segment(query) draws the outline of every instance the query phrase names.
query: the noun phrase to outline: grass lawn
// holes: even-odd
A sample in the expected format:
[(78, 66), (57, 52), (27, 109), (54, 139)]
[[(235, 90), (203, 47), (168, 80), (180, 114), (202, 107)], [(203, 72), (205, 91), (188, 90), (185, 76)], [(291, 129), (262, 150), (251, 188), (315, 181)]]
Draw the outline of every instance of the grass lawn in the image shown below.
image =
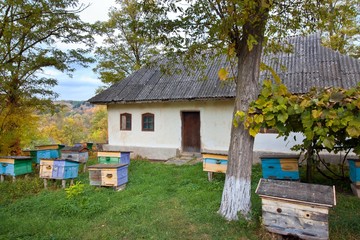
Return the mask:
[[(20, 178), (13, 184), (10, 180), (0, 184), (0, 239), (243, 239), (268, 239), (272, 236), (261, 227), (261, 201), (257, 195), (252, 195), (253, 220), (249, 222), (242, 220), (234, 222), (225, 221), (217, 213), (220, 204), (224, 178), (224, 174), (215, 174), (214, 182), (208, 182), (206, 173), (202, 171), (202, 164), (177, 166), (132, 159), (129, 169), (129, 181), (125, 190), (117, 192), (109, 188), (97, 188), (89, 185), (88, 173), (81, 174), (75, 186), (66, 191), (55, 185), (44, 191), (42, 180), (34, 176), (28, 179)], [(337, 197), (338, 204), (330, 213), (330, 239), (360, 239), (360, 200), (350, 194), (349, 188), (344, 187)], [(252, 192), (254, 192), (261, 174), (261, 166), (255, 165), (253, 171)]]

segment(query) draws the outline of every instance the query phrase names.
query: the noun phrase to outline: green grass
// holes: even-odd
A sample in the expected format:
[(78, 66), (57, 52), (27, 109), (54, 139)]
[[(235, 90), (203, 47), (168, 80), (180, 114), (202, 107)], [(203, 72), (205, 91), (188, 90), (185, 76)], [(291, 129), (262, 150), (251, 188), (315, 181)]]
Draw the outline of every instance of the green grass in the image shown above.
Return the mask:
[[(137, 160), (131, 162), (129, 169), (129, 181), (125, 190), (117, 192), (109, 188), (97, 188), (89, 185), (88, 173), (81, 174), (78, 179), (78, 184), (66, 191), (57, 186), (52, 186), (47, 190), (43, 189), (42, 181), (35, 176), (28, 179), (19, 179), (14, 183), (7, 181), (0, 184), (0, 239), (269, 239), (270, 235), (261, 227), (261, 201), (257, 195), (253, 193), (252, 200), (253, 220), (249, 222), (242, 220), (234, 222), (227, 222), (216, 213), (220, 204), (224, 178), (224, 174), (215, 174), (214, 182), (208, 182), (206, 172), (202, 172), (202, 164), (177, 166)], [(350, 195), (347, 191), (338, 195), (338, 204), (330, 213), (330, 235), (332, 239), (360, 239), (360, 199)], [(261, 167), (257, 164), (253, 170), (252, 193), (254, 191), (261, 175)]]

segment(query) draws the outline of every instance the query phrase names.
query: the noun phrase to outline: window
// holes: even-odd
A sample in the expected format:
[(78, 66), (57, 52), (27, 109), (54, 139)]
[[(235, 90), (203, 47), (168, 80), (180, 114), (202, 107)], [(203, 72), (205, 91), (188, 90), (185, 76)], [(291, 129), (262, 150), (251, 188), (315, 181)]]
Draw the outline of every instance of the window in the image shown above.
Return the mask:
[(146, 114), (142, 114), (142, 131), (154, 131), (154, 114), (148, 113), (144, 113)]
[(124, 114), (120, 114), (120, 130), (131, 130), (131, 114), (127, 113), (122, 113)]

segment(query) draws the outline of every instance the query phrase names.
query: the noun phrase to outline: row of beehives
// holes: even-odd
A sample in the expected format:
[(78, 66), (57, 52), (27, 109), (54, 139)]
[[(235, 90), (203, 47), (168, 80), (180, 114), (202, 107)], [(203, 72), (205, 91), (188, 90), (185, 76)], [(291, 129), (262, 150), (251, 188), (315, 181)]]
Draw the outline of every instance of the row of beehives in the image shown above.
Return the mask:
[[(262, 222), (266, 229), (271, 232), (282, 235), (291, 235), (296, 236), (302, 239), (329, 239), (328, 218), (329, 208), (336, 205), (336, 200), (335, 187), (316, 184), (300, 183), (298, 164), (298, 156), (261, 156), (261, 162), (263, 178), (259, 182), (258, 186), (255, 192), (261, 197), (262, 203)], [(211, 181), (214, 172), (226, 173), (227, 165), (227, 155), (223, 154), (203, 153), (203, 170), (208, 172), (208, 179)], [(348, 159), (350, 171), (351, 187), (355, 194), (360, 198), (360, 159)]]
[[(262, 156), (261, 158), (262, 174), (264, 179), (289, 180), (299, 181), (300, 180), (298, 164), (299, 155), (276, 155)], [(225, 173), (227, 168), (227, 160), (228, 156), (225, 154), (203, 153), (203, 170), (208, 172), (208, 179), (211, 181), (213, 173), (219, 172), (220, 173)], [(349, 173), (350, 179), (352, 183), (352, 187), (360, 188), (360, 158), (348, 158), (349, 168)], [(358, 193), (355, 191), (353, 192), (356, 194)]]
[[(39, 146), (34, 150), (27, 150), (23, 152), (28, 156), (12, 156), (0, 157), (0, 169), (1, 181), (4, 181), (4, 176), (8, 175), (13, 177), (14, 181), (16, 176), (31, 173), (33, 172), (32, 164), (39, 165), (39, 177), (44, 179), (45, 189), (47, 186), (47, 179), (55, 179), (63, 180), (63, 188), (65, 186), (67, 178), (72, 180), (78, 176), (79, 166), (80, 163), (84, 164), (84, 170), (88, 159), (88, 149), (82, 145), (78, 145), (73, 147), (65, 147), (62, 145), (47, 145), (45, 146)], [(130, 161), (130, 152), (103, 151), (97, 153), (99, 164), (95, 165), (89, 167), (90, 184), (97, 186), (112, 186), (116, 188), (125, 184), (128, 180), (127, 174)]]

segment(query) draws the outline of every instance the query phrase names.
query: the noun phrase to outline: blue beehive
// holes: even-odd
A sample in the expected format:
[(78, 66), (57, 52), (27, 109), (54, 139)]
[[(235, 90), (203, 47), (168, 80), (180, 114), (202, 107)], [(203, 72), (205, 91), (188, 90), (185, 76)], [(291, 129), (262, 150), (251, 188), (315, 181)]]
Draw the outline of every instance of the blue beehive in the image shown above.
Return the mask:
[(0, 175), (5, 175), (16, 176), (31, 173), (32, 171), (32, 161), (31, 157), (19, 156), (2, 156), (4, 157), (0, 157)]
[(350, 179), (355, 185), (360, 186), (360, 159), (348, 159), (350, 171)]
[(71, 161), (73, 160), (63, 159), (42, 159), (40, 162), (40, 177), (42, 178), (57, 179), (72, 179), (78, 177), (79, 162)]
[(298, 157), (299, 156), (262, 156), (261, 158), (263, 178), (268, 179), (291, 180), (299, 180)]

